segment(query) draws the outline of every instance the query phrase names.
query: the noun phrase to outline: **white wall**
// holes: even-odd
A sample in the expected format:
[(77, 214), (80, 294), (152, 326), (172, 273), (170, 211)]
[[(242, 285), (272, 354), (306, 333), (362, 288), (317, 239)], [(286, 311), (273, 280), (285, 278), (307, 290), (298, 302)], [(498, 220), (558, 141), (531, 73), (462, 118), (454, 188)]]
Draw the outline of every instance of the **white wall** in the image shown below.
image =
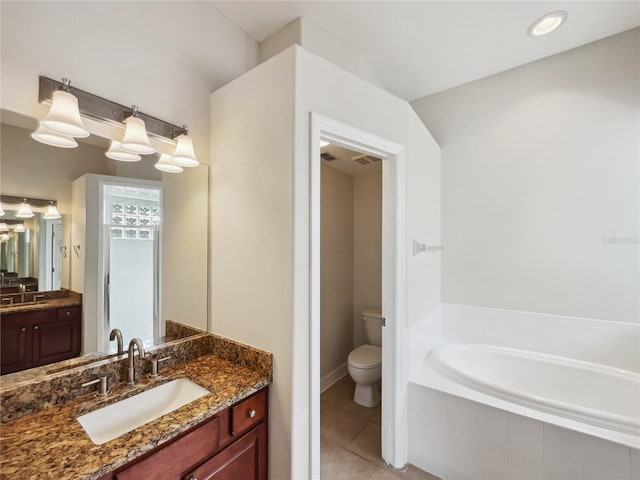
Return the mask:
[(365, 307), (381, 307), (382, 281), (382, 176), (380, 172), (354, 177), (353, 214), (354, 219), (353, 228), (353, 305), (352, 314), (353, 348), (366, 343), (363, 321), (360, 314)]
[(321, 297), (320, 360), (320, 372), (321, 378), (343, 365), (347, 362), (348, 355), (353, 348), (353, 334), (352, 321), (354, 306), (354, 211), (352, 206), (354, 201), (354, 177), (343, 173), (323, 163), (321, 167), (321, 280), (320, 292)]
[(246, 71), (257, 63), (257, 43), (208, 2), (186, 1), (148, 2), (144, 1), (110, 2), (37, 1), (33, 2), (1, 2), (1, 107), (40, 119), (48, 109), (38, 104), (38, 74), (57, 79), (68, 76), (74, 86), (125, 105), (136, 104), (145, 113), (176, 124), (188, 123), (198, 157), (205, 164), (209, 164), (209, 96), (212, 91)]
[(290, 49), (260, 65), (214, 93), (211, 97), (211, 231), (210, 284), (211, 306), (210, 327), (212, 331), (269, 351), (274, 354), (274, 381), (270, 388), (269, 437), (269, 453), (270, 477), (276, 479), (296, 478), (291, 471), (292, 452), (296, 440), (292, 439), (292, 361), (293, 327), (292, 323), (293, 287), (293, 205), (292, 200), (294, 109), (294, 50)]
[[(274, 352), (274, 381), (270, 395), (270, 477), (275, 478), (307, 478), (309, 473), (309, 390), (309, 218), (310, 112), (317, 112), (401, 144), (416, 143), (407, 147), (407, 164), (417, 183), (437, 184), (439, 177), (439, 149), (407, 103), (312, 54), (298, 46), (284, 51), (214, 93), (211, 98), (212, 129), (211, 210), (211, 330)], [(438, 233), (437, 219), (425, 217), (419, 208), (408, 208), (406, 237), (411, 238), (424, 229)], [(409, 259), (408, 287), (420, 292), (422, 275), (439, 279), (439, 265), (434, 263), (412, 266), (413, 260)], [(421, 204), (438, 203), (433, 190), (415, 190), (411, 181), (408, 186), (407, 200)], [(421, 314), (424, 304), (409, 310), (408, 325), (414, 320), (411, 316)], [(423, 295), (432, 300), (431, 292), (422, 291)]]
[(296, 44), (315, 54), (324, 58), (339, 67), (381, 88), (386, 89), (385, 85), (376, 72), (357, 51), (341, 42), (327, 31), (312, 22), (311, 18), (299, 17), (259, 44), (259, 61), (262, 62), (281, 52), (292, 45)]
[[(439, 148), (406, 102), (301, 48), (296, 48), (295, 157), (294, 178), (294, 263), (293, 386), (293, 473), (303, 472), (298, 478), (306, 477), (309, 463), (309, 350), (309, 217), (310, 113), (315, 112), (400, 144), (406, 145), (407, 187), (406, 250), (410, 249), (410, 239), (424, 231), (428, 231), (439, 237), (439, 216), (428, 216), (439, 203), (438, 195), (440, 154)], [(407, 318), (398, 320), (405, 325), (410, 325), (439, 302), (439, 294), (428, 290), (432, 284), (439, 285), (439, 263), (406, 258), (408, 295)], [(398, 402), (402, 405), (406, 399), (399, 397)]]
[[(639, 223), (640, 93), (640, 29), (634, 30), (412, 102), (414, 109), (443, 147), (443, 238), (445, 246), (443, 272), (443, 302), (456, 303), (629, 322), (639, 322)], [(620, 239), (620, 243), (608, 242), (609, 238)]]

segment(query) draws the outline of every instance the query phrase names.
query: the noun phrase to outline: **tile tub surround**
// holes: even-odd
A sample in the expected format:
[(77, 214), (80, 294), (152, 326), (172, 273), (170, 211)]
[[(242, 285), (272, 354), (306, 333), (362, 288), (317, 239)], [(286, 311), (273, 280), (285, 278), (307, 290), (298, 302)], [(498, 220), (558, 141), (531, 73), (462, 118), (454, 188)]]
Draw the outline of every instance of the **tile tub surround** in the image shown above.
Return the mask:
[[(208, 354), (181, 364), (164, 368), (159, 378), (142, 377), (136, 386), (131, 387), (121, 383), (114, 387), (111, 394), (105, 399), (99, 399), (91, 393), (67, 402), (59, 406), (45, 409), (2, 425), (1, 433), (2, 453), (0, 460), (0, 478), (43, 478), (92, 480), (127, 463), (155, 447), (161, 445), (211, 416), (264, 387), (270, 383), (270, 376), (238, 365), (214, 355)], [(94, 445), (76, 420), (77, 416), (144, 390), (180, 377), (188, 378), (212, 392), (195, 401), (102, 445)]]
[(412, 420), (409, 425), (409, 462), (446, 480), (468, 479), (481, 480), (527, 480), (531, 479), (560, 480), (640, 480), (640, 456), (638, 450), (526, 417), (518, 415), (424, 387), (410, 384), (408, 414)]
[[(35, 413), (64, 403), (92, 392), (95, 386), (81, 388), (80, 385), (101, 376), (107, 375), (111, 389), (127, 378), (128, 360), (126, 354), (108, 359), (47, 375), (44, 366), (40, 375), (26, 378), (19, 376), (12, 378), (15, 374), (3, 376), (0, 391), (0, 423), (10, 422), (23, 416)], [(171, 357), (161, 365), (161, 373), (166, 370), (205, 355), (213, 354), (232, 363), (260, 373), (272, 381), (272, 354), (213, 334), (203, 334), (171, 342), (152, 349), (148, 353), (155, 357)], [(150, 361), (141, 362), (136, 358), (136, 377), (141, 378), (150, 371)]]

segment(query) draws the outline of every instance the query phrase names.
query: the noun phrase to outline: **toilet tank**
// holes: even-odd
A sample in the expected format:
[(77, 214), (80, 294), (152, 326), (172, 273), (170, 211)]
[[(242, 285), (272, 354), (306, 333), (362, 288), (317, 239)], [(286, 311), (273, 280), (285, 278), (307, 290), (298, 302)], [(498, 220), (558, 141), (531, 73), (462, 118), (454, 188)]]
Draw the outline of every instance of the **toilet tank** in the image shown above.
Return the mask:
[(382, 346), (382, 318), (381, 309), (369, 307), (364, 309), (361, 315), (364, 326), (366, 342), (368, 345)]

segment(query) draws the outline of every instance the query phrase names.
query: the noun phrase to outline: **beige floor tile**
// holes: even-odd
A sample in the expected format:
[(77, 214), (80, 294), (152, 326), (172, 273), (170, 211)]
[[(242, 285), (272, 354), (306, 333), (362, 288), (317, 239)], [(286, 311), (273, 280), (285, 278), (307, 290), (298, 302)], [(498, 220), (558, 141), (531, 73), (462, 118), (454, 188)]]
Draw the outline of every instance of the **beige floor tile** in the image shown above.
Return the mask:
[(375, 465), (332, 442), (321, 441), (321, 479), (326, 480), (368, 480), (375, 469)]
[(408, 480), (441, 480), (440, 478), (435, 476), (420, 469), (412, 465), (409, 465), (405, 479)]
[(326, 440), (335, 442), (347, 448), (352, 443), (368, 423), (368, 418), (358, 415), (354, 415), (343, 409), (321, 405), (321, 437)]
[(406, 469), (396, 470), (386, 466), (378, 465), (377, 466), (369, 480), (396, 480), (405, 478)]
[(374, 463), (379, 463), (381, 459), (381, 426), (371, 421), (363, 428), (363, 429), (349, 446), (349, 450), (361, 456)]

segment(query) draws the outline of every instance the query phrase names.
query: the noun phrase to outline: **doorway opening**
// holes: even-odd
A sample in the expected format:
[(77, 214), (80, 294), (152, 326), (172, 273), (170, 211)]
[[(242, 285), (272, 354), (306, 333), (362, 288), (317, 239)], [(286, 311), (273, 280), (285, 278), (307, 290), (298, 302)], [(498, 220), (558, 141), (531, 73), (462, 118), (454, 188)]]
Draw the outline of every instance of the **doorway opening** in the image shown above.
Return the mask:
[(381, 456), (385, 462), (397, 468), (406, 464), (406, 414), (404, 388), (408, 374), (404, 357), (407, 342), (404, 325), (405, 287), (404, 195), (405, 189), (405, 147), (396, 143), (312, 112), (311, 117), (311, 155), (310, 176), (311, 232), (310, 330), (310, 463), (311, 478), (320, 478), (320, 455), (321, 437), (320, 414), (321, 368), (321, 258), (322, 254), (321, 237), (321, 179), (322, 163), (320, 142), (351, 151), (366, 157), (380, 159), (382, 200), (381, 211), (381, 306), (381, 316), (385, 322), (382, 332), (381, 442)]

